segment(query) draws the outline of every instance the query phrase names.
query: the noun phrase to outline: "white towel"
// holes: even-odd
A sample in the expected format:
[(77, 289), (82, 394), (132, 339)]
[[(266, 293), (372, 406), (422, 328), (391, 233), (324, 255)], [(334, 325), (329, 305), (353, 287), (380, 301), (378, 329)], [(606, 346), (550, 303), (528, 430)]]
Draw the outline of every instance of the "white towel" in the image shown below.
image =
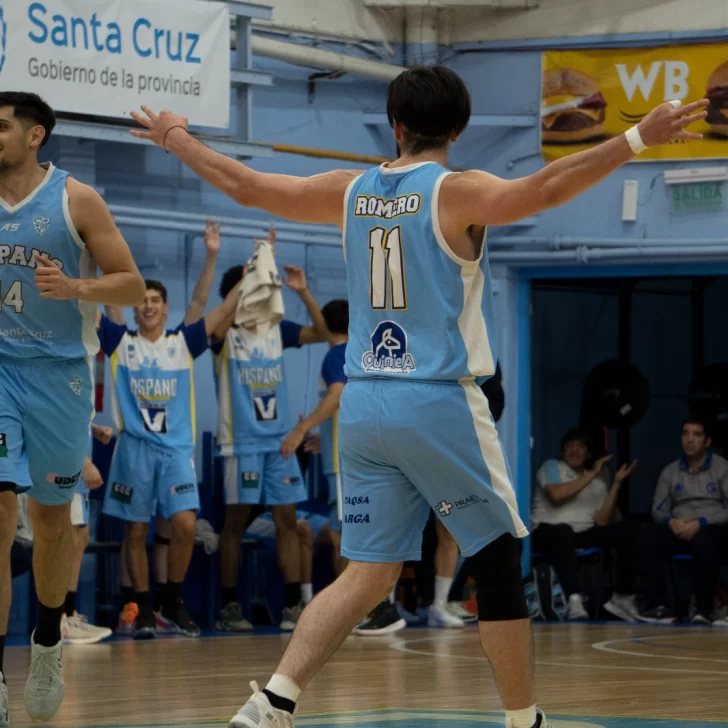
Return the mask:
[(267, 241), (255, 240), (256, 247), (241, 287), (235, 319), (235, 323), (249, 329), (256, 329), (258, 336), (264, 336), (282, 320), (284, 311), (280, 277), (276, 265), (272, 247)]
[(202, 544), (207, 555), (212, 555), (218, 551), (219, 541), (219, 535), (214, 530), (211, 524), (207, 521), (199, 518), (196, 522), (196, 529), (195, 542)]

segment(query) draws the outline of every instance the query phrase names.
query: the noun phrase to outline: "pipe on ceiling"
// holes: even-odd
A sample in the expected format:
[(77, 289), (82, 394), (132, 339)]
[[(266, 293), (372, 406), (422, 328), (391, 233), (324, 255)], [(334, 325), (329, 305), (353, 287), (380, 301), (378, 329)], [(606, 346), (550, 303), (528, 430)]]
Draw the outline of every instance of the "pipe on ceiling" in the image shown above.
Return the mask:
[(315, 68), (335, 72), (342, 72), (379, 81), (390, 82), (407, 68), (359, 58), (336, 52), (320, 50), (309, 46), (294, 44), (263, 37), (259, 35), (252, 35), (252, 48), (253, 54), (311, 68)]

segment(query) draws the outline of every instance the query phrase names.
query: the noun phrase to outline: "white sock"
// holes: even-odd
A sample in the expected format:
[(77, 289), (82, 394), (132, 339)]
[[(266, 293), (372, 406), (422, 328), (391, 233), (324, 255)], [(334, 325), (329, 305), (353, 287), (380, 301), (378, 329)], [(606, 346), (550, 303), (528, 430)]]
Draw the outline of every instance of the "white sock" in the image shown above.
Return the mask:
[(286, 676), (281, 674), (274, 674), (267, 685), (266, 689), (278, 696), (292, 701), (296, 703), (301, 692), (301, 690), (296, 683)]
[(506, 725), (512, 728), (533, 728), (537, 719), (536, 706), (534, 705), (525, 709), (511, 711), (505, 710), (506, 718)]
[(447, 602), (448, 596), (453, 580), (452, 578), (435, 575), (435, 586), (434, 603), (439, 606), (444, 606)]
[(396, 602), (396, 595), (395, 597), (396, 591), (396, 586), (395, 586), (392, 591), (389, 597), (389, 601), (393, 604), (397, 603)]
[(312, 584), (310, 583), (301, 583), (301, 590), (302, 600), (307, 604), (311, 602), (313, 597)]

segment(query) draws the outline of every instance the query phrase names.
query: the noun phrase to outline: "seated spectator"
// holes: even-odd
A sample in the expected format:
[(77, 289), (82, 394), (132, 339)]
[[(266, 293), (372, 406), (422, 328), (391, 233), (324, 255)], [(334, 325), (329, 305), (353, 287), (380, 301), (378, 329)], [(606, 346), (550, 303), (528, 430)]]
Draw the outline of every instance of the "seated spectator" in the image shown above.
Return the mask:
[(691, 621), (702, 624), (711, 624), (715, 590), (718, 583), (721, 553), (728, 549), (728, 462), (710, 450), (711, 438), (709, 429), (705, 422), (691, 417), (683, 421), (681, 439), (683, 457), (669, 464), (662, 472), (653, 499), (652, 515), (654, 523), (642, 533), (639, 543), (640, 563), (640, 575), (645, 588), (646, 606), (639, 616), (642, 621), (672, 623), (677, 618), (673, 610), (665, 606), (666, 601), (663, 596), (665, 585), (665, 573), (662, 564), (677, 554), (690, 554), (692, 559), (690, 564), (693, 588), (697, 610)]
[(532, 514), (532, 546), (534, 551), (541, 552), (553, 566), (569, 601), (568, 616), (570, 620), (588, 618), (579, 589), (576, 549), (596, 548), (614, 548), (617, 553), (617, 570), (616, 591), (603, 607), (612, 615), (630, 622), (637, 617), (634, 595), (634, 542), (639, 525), (629, 521), (615, 521), (617, 499), (622, 484), (635, 468), (636, 461), (629, 465), (623, 464), (616, 473), (612, 487), (608, 486), (608, 472), (605, 467), (611, 456), (600, 457), (591, 467), (586, 467), (592, 458), (586, 434), (578, 429), (571, 429), (563, 438), (561, 444), (562, 460), (547, 460), (537, 472), (538, 487), (534, 491)]

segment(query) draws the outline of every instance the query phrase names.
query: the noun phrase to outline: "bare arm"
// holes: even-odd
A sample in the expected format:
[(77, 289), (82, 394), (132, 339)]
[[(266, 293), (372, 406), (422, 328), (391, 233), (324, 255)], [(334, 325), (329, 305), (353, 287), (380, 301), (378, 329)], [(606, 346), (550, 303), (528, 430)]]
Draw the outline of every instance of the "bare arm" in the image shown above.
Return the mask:
[[(213, 337), (220, 340), (224, 339), (225, 333), (234, 319), (238, 301), (240, 287), (241, 283), (238, 283), (228, 294), (221, 305), (211, 311), (204, 317), (206, 332), (208, 337)], [(227, 326), (222, 332), (223, 327), (226, 321), (231, 321)], [(221, 336), (216, 333), (222, 331)]]
[(320, 307), (308, 288), (305, 273), (300, 267), (288, 265), (283, 267), (286, 273), (284, 283), (299, 295), (305, 305), (312, 322), (312, 326), (303, 326), (300, 333), (299, 344), (304, 345), (308, 344), (330, 342), (330, 335)]
[[(624, 134), (592, 148), (560, 159), (530, 176), (514, 180), (504, 180), (481, 171), (470, 171), (448, 177), (442, 185), (440, 210), (450, 210), (454, 220), (442, 218), (443, 228), (465, 229), (471, 226), (506, 225), (563, 204), (595, 185), (635, 156)], [(702, 135), (684, 132), (686, 126), (705, 117), (706, 101), (702, 100), (675, 110), (669, 102), (657, 107), (641, 121), (638, 128), (646, 146), (657, 146), (679, 139), (700, 139)]]
[(606, 462), (612, 457), (606, 456), (597, 460), (593, 468), (584, 472), (578, 479), (564, 483), (548, 483), (543, 486), (544, 491), (551, 502), (557, 505), (565, 502), (571, 499), (577, 495), (589, 485), (595, 477), (599, 475)]
[(303, 432), (304, 436), (313, 429), (317, 427), (332, 416), (338, 410), (345, 383), (335, 382), (328, 387), (327, 393), (316, 408), (304, 419), (296, 426)]
[(74, 298), (84, 301), (118, 306), (135, 305), (143, 299), (145, 292), (144, 281), (133, 259), (130, 251), (102, 198), (94, 189), (69, 178), (67, 185), (70, 213), (73, 225), (103, 274), (97, 278), (72, 279), (65, 276), (57, 265), (37, 255), (36, 282), (43, 298), (68, 299)]
[(316, 408), (306, 418), (301, 421), (285, 439), (281, 446), (281, 453), (285, 459), (293, 456), (300, 445), (310, 431), (334, 415), (339, 407), (341, 397), (345, 384), (341, 382), (336, 382), (329, 385), (327, 393)]
[(595, 471), (586, 471), (584, 474), (575, 480), (563, 483), (553, 483), (544, 485), (544, 491), (551, 502), (557, 505), (566, 502), (574, 497), (590, 484), (597, 474)]
[(187, 166), (202, 178), (241, 205), (258, 208), (288, 219), (301, 222), (342, 225), (344, 193), (350, 181), (362, 173), (357, 171), (337, 170), (306, 178), (286, 175), (260, 173), (235, 160), (213, 151), (187, 133), (187, 119), (164, 110), (158, 115), (147, 106), (142, 106), (143, 114), (133, 111), (131, 115), (146, 129), (130, 131), (132, 135), (149, 140), (173, 153)]
[(612, 520), (616, 511), (617, 501), (621, 487), (626, 478), (632, 473), (637, 464), (634, 460), (629, 466), (623, 464), (619, 469), (615, 475), (614, 482), (605, 499), (602, 505), (594, 516), (594, 524), (601, 527), (608, 525)]
[(203, 315), (207, 304), (214, 280), (217, 256), (220, 248), (220, 224), (213, 220), (208, 220), (206, 225), (205, 238), (206, 255), (202, 270), (195, 286), (192, 297), (186, 311), (183, 323), (189, 325), (199, 320)]

